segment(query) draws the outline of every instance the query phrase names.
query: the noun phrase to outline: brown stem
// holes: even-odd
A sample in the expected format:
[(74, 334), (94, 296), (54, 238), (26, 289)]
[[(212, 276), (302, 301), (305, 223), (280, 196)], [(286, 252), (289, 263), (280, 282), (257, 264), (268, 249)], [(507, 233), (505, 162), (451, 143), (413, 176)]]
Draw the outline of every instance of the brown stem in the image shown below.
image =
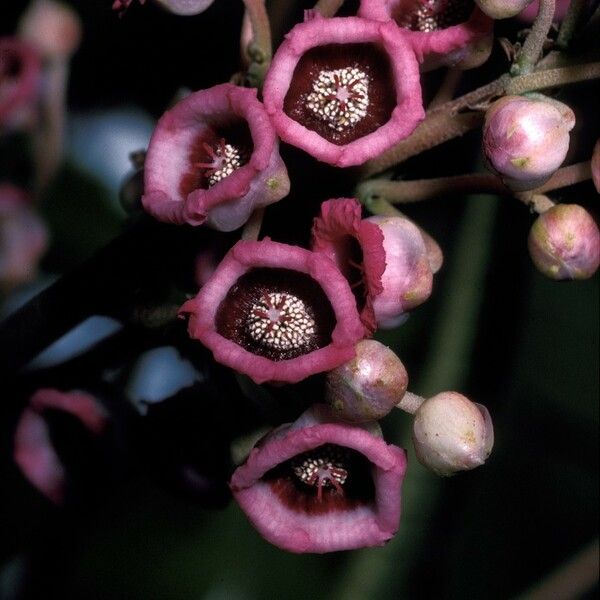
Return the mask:
[(314, 7), (315, 10), (319, 11), (320, 14), (325, 17), (333, 17), (341, 7), (345, 0), (318, 0)]
[(556, 45), (563, 50), (567, 48), (569, 45), (577, 27), (586, 4), (588, 0), (571, 0), (566, 14), (561, 24), (556, 41)]
[(513, 76), (526, 74), (532, 71), (534, 67), (541, 55), (544, 44), (548, 36), (553, 21), (555, 9), (555, 0), (540, 0), (538, 14), (528, 35), (511, 70)]
[(272, 45), (270, 24), (264, 0), (243, 0), (246, 8), (247, 16), (251, 23), (253, 35), (251, 43), (247, 47), (245, 51), (250, 61), (247, 74), (249, 84), (261, 87), (270, 64), (272, 56)]
[(428, 111), (447, 103), (453, 99), (457, 88), (462, 78), (463, 71), (457, 68), (450, 67), (447, 70), (441, 85), (436, 94), (428, 106)]
[(547, 69), (532, 73), (512, 79), (506, 87), (506, 94), (517, 95), (539, 90), (600, 78), (600, 62), (589, 63), (574, 65), (553, 69)]
[(415, 155), (419, 154), (444, 142), (460, 136), (482, 124), (483, 120), (483, 114), (474, 112), (456, 115), (452, 117), (445, 111), (434, 111), (416, 128), (412, 135), (395, 146), (377, 158), (367, 162), (360, 170), (360, 174), (365, 177), (379, 173)]
[[(364, 181), (358, 185), (355, 194), (360, 201), (367, 205), (374, 198), (383, 198), (389, 202), (395, 204), (418, 202), (442, 196), (452, 196), (471, 193), (488, 193), (496, 195), (512, 196), (513, 192), (503, 184), (496, 175), (481, 173), (470, 174), (418, 180), (400, 180), (376, 179)], [(563, 167), (556, 171), (549, 181), (534, 190), (520, 194), (520, 196), (529, 197), (576, 184), (591, 178), (591, 161), (587, 161)]]

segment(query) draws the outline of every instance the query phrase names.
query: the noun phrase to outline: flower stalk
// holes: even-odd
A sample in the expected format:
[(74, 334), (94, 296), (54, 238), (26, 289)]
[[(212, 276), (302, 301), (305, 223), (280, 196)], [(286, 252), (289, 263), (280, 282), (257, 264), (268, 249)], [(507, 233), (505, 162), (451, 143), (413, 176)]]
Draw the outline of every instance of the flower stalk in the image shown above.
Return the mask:
[(586, 0), (571, 0), (569, 7), (560, 27), (556, 42), (557, 47), (563, 50), (568, 48), (573, 37), (576, 29), (580, 23), (581, 17), (586, 4)]
[(252, 32), (252, 37), (251, 42), (242, 50), (245, 54), (248, 65), (247, 74), (247, 81), (253, 87), (261, 88), (272, 57), (272, 46), (271, 31), (269, 19), (266, 9), (264, 0), (243, 0), (246, 8), (246, 16), (250, 21)]
[(318, 0), (314, 7), (314, 10), (317, 10), (322, 16), (327, 17), (333, 17), (341, 7), (344, 3), (344, 0)]
[(511, 74), (514, 76), (527, 74), (531, 72), (540, 57), (546, 40), (553, 21), (555, 9), (556, 0), (540, 0), (540, 6), (538, 14), (517, 58), (511, 69)]

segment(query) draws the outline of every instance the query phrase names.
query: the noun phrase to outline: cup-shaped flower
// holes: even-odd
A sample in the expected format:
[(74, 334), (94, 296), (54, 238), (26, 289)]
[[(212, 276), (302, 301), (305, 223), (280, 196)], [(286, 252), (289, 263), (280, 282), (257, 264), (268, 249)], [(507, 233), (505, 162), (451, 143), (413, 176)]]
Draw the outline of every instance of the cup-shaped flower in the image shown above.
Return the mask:
[(569, 147), (570, 137), (569, 133), (575, 123), (575, 115), (569, 107), (555, 100), (532, 99), (519, 96), (507, 96), (495, 102), (487, 111), (483, 131), (483, 149), (490, 167), (499, 174), (505, 184), (512, 189), (518, 191), (533, 189), (548, 180), (565, 159)]
[(359, 318), (354, 297), (346, 280), (331, 260), (321, 254), (265, 239), (259, 242), (241, 240), (229, 252), (197, 296), (183, 305), (179, 314), (190, 315), (189, 334), (212, 351), (217, 361), (251, 377), (257, 383), (268, 381), (294, 383), (316, 373), (331, 370), (354, 356), (354, 345), (365, 333)]
[(394, 535), (399, 525), (402, 480), (406, 469), (406, 455), (404, 451), (383, 441), (376, 423), (364, 427), (337, 422), (326, 407), (314, 405), (293, 424), (280, 427), (266, 437), (252, 451), (246, 463), (234, 472), (230, 485), (235, 498), (254, 526), (266, 540), (283, 549), (298, 553), (319, 553), (382, 545)]
[(401, 28), (411, 32), (411, 41), (424, 70), (429, 70), (443, 65), (473, 68), (485, 62), (491, 53), (493, 21), (476, 6), (474, 0), (361, 0), (359, 15), (365, 18), (383, 21), (392, 20)]
[(538, 216), (531, 229), (528, 240), (529, 252), (537, 269), (551, 279), (560, 280), (578, 280), (592, 277), (600, 265), (600, 231), (593, 217), (581, 206), (574, 204), (558, 204)]
[(264, 107), (256, 97), (256, 90), (238, 87), (231, 84), (222, 84), (189, 95), (162, 116), (151, 138), (145, 161), (145, 191), (142, 201), (145, 209), (158, 219), (167, 222), (200, 225), (204, 223), (220, 231), (231, 231), (243, 225), (255, 208), (265, 206), (283, 198), (289, 192), (289, 181), (284, 163), (279, 155), (277, 138)]
[(15, 38), (6, 37), (0, 39), (0, 129), (12, 129), (20, 126), (30, 118), (35, 104), (39, 89), (41, 73), (41, 64), (39, 56), (35, 49), (27, 43)]
[(48, 245), (48, 233), (43, 221), (33, 209), (29, 197), (20, 189), (9, 184), (0, 184), (0, 288), (9, 289), (34, 278), (37, 272), (38, 262)]
[(79, 420), (92, 435), (101, 435), (107, 423), (107, 413), (94, 397), (80, 391), (62, 392), (52, 389), (40, 389), (32, 396), (17, 425), (14, 437), (14, 460), (28, 481), (55, 504), (61, 504), (65, 498), (66, 478), (65, 470), (52, 444), (48, 428), (43, 416), (44, 412), (48, 410), (62, 411), (71, 415)]
[(170, 12), (178, 15), (187, 16), (196, 15), (204, 11), (212, 4), (214, 0), (155, 0), (155, 2)]
[(406, 312), (426, 300), (431, 293), (433, 277), (423, 237), (416, 226), (404, 217), (372, 217), (361, 220), (361, 207), (356, 199), (336, 199), (323, 202), (320, 216), (313, 221), (313, 249), (330, 257), (350, 281), (357, 297), (357, 305), (366, 328), (372, 332), (378, 327), (394, 327), (402, 321)]
[(319, 160), (340, 167), (359, 165), (383, 152), (409, 135), (424, 117), (417, 60), (405, 34), (392, 23), (380, 23), (355, 17), (324, 19), (317, 13), (315, 17), (294, 27), (276, 52), (264, 86), (264, 104), (282, 140), (302, 149)]
[(413, 441), (417, 457), (422, 464), (441, 476), (448, 476), (460, 471), (473, 469), (483, 464), (490, 454), (494, 443), (493, 425), (488, 410), (483, 406), (473, 402), (461, 394), (454, 392), (443, 392), (424, 401), (416, 412), (413, 427)]
[(342, 420), (352, 422), (365, 422), (384, 418), (402, 399), (408, 387), (408, 374), (399, 357), (389, 348), (375, 340), (362, 340), (356, 346), (356, 355), (353, 359), (328, 373), (326, 380), (326, 401), (335, 415)]

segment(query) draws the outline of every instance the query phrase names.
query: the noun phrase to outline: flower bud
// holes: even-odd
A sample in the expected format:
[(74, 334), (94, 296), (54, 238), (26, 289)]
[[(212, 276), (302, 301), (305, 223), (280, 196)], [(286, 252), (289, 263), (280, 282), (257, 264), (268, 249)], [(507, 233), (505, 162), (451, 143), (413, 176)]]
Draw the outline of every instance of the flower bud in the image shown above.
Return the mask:
[(474, 403), (464, 396), (455, 392), (442, 392), (424, 402), (416, 412), (413, 427), (413, 442), (418, 460), (425, 466), (439, 475), (449, 476), (459, 471), (472, 469), (483, 464), (490, 454), (494, 440), (493, 427), (489, 413), (484, 406)]
[(554, 206), (539, 216), (531, 228), (528, 240), (529, 251), (534, 264), (543, 274), (552, 279), (559, 280), (588, 279), (594, 274), (600, 264), (600, 232), (592, 216), (581, 206), (573, 204), (560, 204)]
[(515, 16), (527, 7), (534, 0), (475, 0), (476, 3), (483, 12), (493, 19), (505, 19)]
[(158, 4), (168, 11), (174, 14), (184, 16), (189, 16), (196, 15), (204, 11), (212, 4), (214, 0), (155, 0)]
[(575, 115), (569, 107), (556, 101), (533, 99), (517, 96), (507, 96), (492, 104), (486, 114), (483, 132), (483, 150), (492, 169), (499, 174), (505, 184), (516, 192), (533, 189), (548, 180), (565, 159), (569, 146), (569, 132), (575, 124)]
[(35, 47), (45, 59), (51, 60), (56, 59), (67, 59), (77, 48), (81, 40), (81, 23), (79, 17), (68, 5), (52, 0), (36, 0), (26, 12), (20, 24), (20, 30), (21, 36)]
[(330, 372), (326, 380), (326, 400), (333, 412), (337, 417), (350, 422), (365, 422), (380, 419), (389, 413), (405, 394), (408, 383), (408, 374), (403, 364), (392, 350), (375, 340), (362, 340), (355, 346), (356, 354), (355, 358)]

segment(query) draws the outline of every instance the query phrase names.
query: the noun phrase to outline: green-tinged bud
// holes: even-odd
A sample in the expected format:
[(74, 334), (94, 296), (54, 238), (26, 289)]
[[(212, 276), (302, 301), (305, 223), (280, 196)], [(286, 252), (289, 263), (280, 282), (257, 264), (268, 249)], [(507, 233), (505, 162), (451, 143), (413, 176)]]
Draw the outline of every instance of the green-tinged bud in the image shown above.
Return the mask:
[(476, 3), (483, 12), (493, 19), (504, 19), (514, 17), (531, 4), (533, 0), (475, 0)]
[(384, 345), (374, 340), (363, 340), (356, 345), (356, 354), (355, 358), (330, 372), (327, 377), (326, 400), (335, 415), (341, 419), (353, 422), (366, 422), (376, 420), (385, 416), (400, 402), (406, 391), (408, 384), (408, 374), (403, 364), (393, 351)]
[(551, 279), (564, 280), (588, 279), (597, 271), (600, 261), (600, 232), (593, 218), (583, 207), (573, 204), (558, 204), (541, 214), (536, 220), (531, 228), (528, 240), (529, 251), (532, 259), (538, 270)]
[(482, 465), (489, 456), (493, 446), (494, 438), (493, 427), (489, 413), (484, 406), (475, 403), (457, 392), (442, 392), (424, 402), (416, 412), (413, 427), (413, 442), (418, 460), (425, 466), (439, 475), (449, 476), (458, 471), (469, 470)]

